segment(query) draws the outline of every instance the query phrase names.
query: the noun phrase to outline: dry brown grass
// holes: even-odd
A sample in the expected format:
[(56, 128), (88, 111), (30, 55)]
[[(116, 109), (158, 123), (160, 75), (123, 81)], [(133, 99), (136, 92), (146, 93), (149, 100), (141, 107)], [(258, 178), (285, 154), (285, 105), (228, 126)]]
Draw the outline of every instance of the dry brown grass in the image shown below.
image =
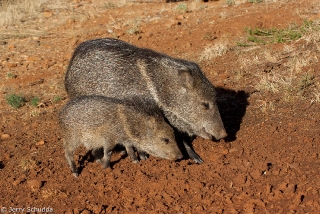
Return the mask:
[(200, 55), (199, 60), (201, 61), (206, 60), (210, 60), (218, 56), (221, 56), (228, 52), (229, 47), (229, 43), (226, 38), (225, 40), (224, 38), (219, 41), (209, 45), (205, 47), (203, 52)]
[(14, 25), (19, 23), (24, 22), (37, 16), (38, 16), (39, 13), (41, 9), (42, 5), (49, 1), (47, 0), (12, 0), (14, 1), (7, 0), (3, 0), (1, 1), (0, 10), (0, 26), (5, 26)]

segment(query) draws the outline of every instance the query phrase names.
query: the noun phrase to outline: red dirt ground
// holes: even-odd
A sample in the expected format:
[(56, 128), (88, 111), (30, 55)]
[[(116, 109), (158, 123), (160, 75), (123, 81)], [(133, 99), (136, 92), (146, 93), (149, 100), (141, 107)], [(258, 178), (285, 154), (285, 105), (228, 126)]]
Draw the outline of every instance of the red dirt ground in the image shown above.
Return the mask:
[[(316, 1), (278, 1), (266, 3), (241, 3), (228, 6), (225, 1), (160, 3), (128, 3), (115, 8), (112, 3), (105, 6), (104, 11), (96, 9), (94, 1), (74, 1), (70, 4), (73, 10), (53, 10), (43, 14), (43, 18), (1, 29), (1, 32), (14, 32), (9, 36), (0, 41), (0, 69), (1, 73), (0, 98), (1, 119), (0, 128), (0, 207), (6, 207), (8, 212), (15, 208), (35, 208), (51, 208), (56, 213), (320, 213), (320, 170), (319, 143), (320, 133), (319, 94), (320, 66), (318, 61), (320, 37), (305, 37), (291, 42), (243, 47), (237, 46), (236, 42), (245, 41), (247, 34), (244, 28), (279, 29), (287, 28), (291, 22), (301, 26), (304, 20), (320, 20), (320, 4)], [(82, 171), (78, 178), (73, 177), (66, 163), (56, 114), (68, 98), (63, 85), (65, 71), (74, 49), (81, 42), (89, 39), (114, 36), (141, 47), (146, 47), (178, 57), (197, 62), (212, 83), (217, 87), (220, 111), (229, 136), (219, 142), (212, 142), (198, 137), (193, 142), (193, 147), (205, 162), (199, 166), (186, 157), (182, 160), (174, 162), (151, 157), (135, 165), (117, 152), (112, 158), (112, 169), (102, 169), (101, 165), (94, 162), (85, 149), (78, 149), (75, 156)], [(13, 93), (24, 96), (27, 101), (23, 107), (16, 109), (7, 104), (6, 97)], [(206, 48), (220, 44), (221, 53), (210, 57), (210, 52), (205, 52)], [(13, 34), (18, 30), (27, 32), (31, 29), (41, 33), (23, 37)], [(29, 103), (32, 97), (40, 97), (40, 105), (35, 107)], [(187, 3), (187, 10), (179, 11), (175, 8)]]

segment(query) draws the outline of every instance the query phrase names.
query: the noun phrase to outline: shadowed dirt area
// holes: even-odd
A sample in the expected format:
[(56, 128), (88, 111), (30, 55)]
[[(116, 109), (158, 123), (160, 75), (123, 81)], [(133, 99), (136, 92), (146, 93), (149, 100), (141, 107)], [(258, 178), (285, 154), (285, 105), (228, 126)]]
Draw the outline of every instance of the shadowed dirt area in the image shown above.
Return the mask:
[[(190, 1), (176, 2), (154, 1), (108, 1), (103, 4), (93, 0), (85, 1), (75, 0), (63, 2), (51, 7), (44, 5), (38, 16), (15, 25), (0, 28), (0, 207), (12, 208), (25, 208), (24, 213), (35, 211), (29, 208), (50, 208), (56, 213), (249, 213), (318, 213), (320, 209), (320, 144), (320, 58), (320, 3), (315, 0), (288, 1), (284, 0), (264, 1)], [(73, 51), (77, 45), (86, 40), (103, 37), (118, 38), (138, 46), (149, 48), (172, 56), (197, 62), (205, 74), (217, 89), (219, 109), (228, 134), (227, 138), (217, 142), (196, 138), (192, 143), (194, 150), (205, 162), (199, 165), (191, 161), (187, 155), (181, 160), (175, 162), (152, 157), (134, 164), (119, 152), (112, 154), (111, 169), (103, 169), (84, 148), (79, 148), (74, 156), (81, 173), (77, 179), (73, 176), (66, 162), (57, 117), (58, 112), (68, 99), (64, 86), (64, 75)], [(24, 105), (15, 109), (10, 105), (16, 101), (23, 97)]]

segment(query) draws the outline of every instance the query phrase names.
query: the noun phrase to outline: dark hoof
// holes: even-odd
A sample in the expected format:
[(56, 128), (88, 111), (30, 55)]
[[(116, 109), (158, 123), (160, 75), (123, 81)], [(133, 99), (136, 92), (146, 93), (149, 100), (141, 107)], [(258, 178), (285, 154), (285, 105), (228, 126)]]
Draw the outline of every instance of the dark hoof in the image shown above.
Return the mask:
[(197, 155), (189, 145), (184, 141), (183, 142), (183, 143), (187, 152), (189, 156), (195, 163), (200, 164), (204, 162), (199, 155)]
[(197, 157), (193, 157), (192, 159), (195, 163), (200, 164), (204, 162), (200, 157), (200, 156), (197, 155)]
[(139, 160), (133, 160), (131, 161), (135, 164), (138, 164), (139, 162)]
[(140, 160), (147, 160), (148, 158), (148, 154), (145, 152), (138, 152)]
[(105, 162), (107, 163), (102, 162), (102, 167), (105, 169), (110, 167), (110, 162)]

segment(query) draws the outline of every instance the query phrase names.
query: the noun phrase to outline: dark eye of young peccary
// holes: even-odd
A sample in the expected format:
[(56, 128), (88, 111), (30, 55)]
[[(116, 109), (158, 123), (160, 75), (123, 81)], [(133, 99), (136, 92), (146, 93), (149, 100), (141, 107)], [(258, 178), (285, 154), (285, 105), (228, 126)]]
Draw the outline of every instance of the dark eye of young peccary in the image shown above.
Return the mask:
[(210, 109), (210, 104), (206, 102), (202, 102), (202, 105), (204, 108), (206, 110)]
[(162, 138), (163, 141), (167, 144), (171, 141), (167, 138)]

